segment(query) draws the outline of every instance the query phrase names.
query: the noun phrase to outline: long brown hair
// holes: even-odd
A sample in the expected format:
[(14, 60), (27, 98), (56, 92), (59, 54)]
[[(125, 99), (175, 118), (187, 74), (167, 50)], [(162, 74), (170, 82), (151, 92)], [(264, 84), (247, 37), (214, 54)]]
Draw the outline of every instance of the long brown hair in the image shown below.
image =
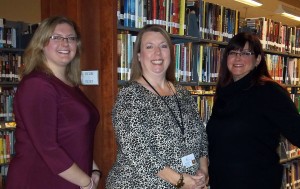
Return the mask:
[(227, 62), (228, 54), (231, 50), (243, 50), (244, 46), (248, 41), (249, 47), (249, 49), (255, 53), (255, 55), (256, 59), (259, 55), (261, 56), (261, 60), (257, 67), (251, 72), (253, 72), (252, 85), (259, 84), (263, 84), (267, 81), (275, 82), (271, 77), (268, 71), (268, 70), (265, 57), (264, 52), (262, 48), (262, 45), (259, 39), (255, 34), (246, 32), (241, 32), (236, 35), (231, 39), (229, 43), (225, 49), (221, 63), (219, 73), (217, 84), (218, 87), (223, 87), (228, 85), (233, 82), (233, 80), (232, 75), (227, 66)]
[(171, 82), (173, 83), (176, 81), (175, 74), (175, 62), (173, 46), (171, 39), (169, 35), (164, 28), (160, 25), (145, 25), (140, 31), (138, 35), (137, 36), (134, 47), (132, 62), (131, 71), (131, 75), (130, 80), (135, 80), (141, 77), (142, 75), (142, 68), (139, 60), (138, 59), (138, 53), (140, 53), (141, 48), (141, 44), (143, 35), (147, 32), (157, 32), (161, 33), (166, 40), (170, 50), (170, 64), (166, 72), (166, 79)]
[(49, 42), (51, 36), (55, 28), (59, 24), (63, 24), (65, 23), (70, 25), (74, 30), (76, 34), (77, 38), (77, 47), (76, 54), (73, 60), (67, 65), (66, 70), (66, 78), (73, 84), (78, 86), (81, 82), (81, 78), (80, 61), (81, 45), (80, 34), (77, 26), (75, 22), (74, 22), (68, 18), (61, 16), (55, 16), (47, 18), (40, 23), (31, 40), (28, 46), (25, 50), (23, 58), (25, 66), (21, 73), (21, 78), (35, 70), (43, 71), (49, 74), (54, 74), (47, 66), (45, 63), (46, 62), (46, 58), (44, 54), (43, 49)]

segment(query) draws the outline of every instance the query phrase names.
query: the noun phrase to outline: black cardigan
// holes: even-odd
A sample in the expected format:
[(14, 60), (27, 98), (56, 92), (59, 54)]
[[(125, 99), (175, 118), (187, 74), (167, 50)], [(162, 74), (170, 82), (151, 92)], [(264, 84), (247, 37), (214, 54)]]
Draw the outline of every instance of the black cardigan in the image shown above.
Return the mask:
[(250, 86), (250, 82), (252, 75), (251, 73), (236, 82), (235, 82), (226, 87), (218, 89), (218, 93), (217, 99), (214, 105), (212, 115), (207, 125), (207, 130), (209, 146), (209, 161), (210, 159), (209, 172), (211, 189), (279, 189), (282, 181), (283, 169), (279, 162), (279, 158), (277, 151), (281, 134), (287, 138), (296, 146), (300, 146), (300, 116), (294, 104), (284, 89), (274, 82), (268, 82), (263, 85)]

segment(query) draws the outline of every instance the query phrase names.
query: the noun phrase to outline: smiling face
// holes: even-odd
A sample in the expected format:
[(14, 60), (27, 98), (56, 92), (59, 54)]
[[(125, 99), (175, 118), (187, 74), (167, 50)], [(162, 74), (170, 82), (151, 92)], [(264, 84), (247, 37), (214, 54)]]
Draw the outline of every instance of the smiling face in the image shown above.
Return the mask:
[(57, 25), (52, 35), (53, 36), (60, 36), (66, 39), (59, 40), (59, 38), (53, 38), (49, 39), (49, 42), (44, 46), (43, 51), (47, 61), (46, 63), (48, 67), (52, 70), (63, 69), (65, 69), (68, 64), (72, 61), (76, 54), (77, 46), (77, 45), (76, 41), (72, 41), (65, 38), (70, 37), (76, 37), (76, 34), (73, 28), (69, 24), (63, 23)]
[(143, 75), (153, 77), (165, 77), (166, 71), (168, 68), (170, 64), (170, 49), (168, 44), (166, 40), (161, 33), (157, 32), (151, 32), (153, 31), (144, 33), (143, 37), (142, 37), (140, 53), (138, 53), (138, 58), (141, 64), (142, 69), (143, 71)]
[[(254, 54), (247, 54), (249, 55), (243, 54), (244, 55), (238, 54), (230, 54), (229, 52), (227, 59), (227, 66), (232, 75), (234, 81), (236, 81), (244, 77), (245, 76), (258, 65), (261, 59), (261, 57), (260, 55), (256, 58)], [(248, 42), (247, 42), (244, 47), (241, 51), (244, 52), (252, 52), (250, 48), (249, 50), (249, 46)], [(239, 52), (238, 50), (233, 50), (232, 51), (240, 53)]]

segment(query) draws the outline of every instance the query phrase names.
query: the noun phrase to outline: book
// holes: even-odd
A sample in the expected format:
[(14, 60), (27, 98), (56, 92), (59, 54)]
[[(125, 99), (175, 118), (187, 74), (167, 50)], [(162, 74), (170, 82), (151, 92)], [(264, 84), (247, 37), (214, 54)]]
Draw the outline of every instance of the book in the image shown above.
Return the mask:
[(124, 0), (117, 0), (117, 24), (123, 26), (124, 26)]
[(7, 163), (9, 163), (11, 159), (11, 143), (10, 139), (11, 140), (10, 138), (9, 131), (5, 131), (4, 133), (5, 143), (5, 154), (6, 154), (5, 158)]
[(194, 7), (189, 7), (187, 8), (186, 21), (186, 28), (187, 26), (186, 32), (187, 30), (186, 35), (195, 37), (199, 37), (199, 31), (198, 18), (196, 14), (196, 8)]
[(152, 16), (151, 18), (152, 24), (159, 24), (159, 19), (158, 15), (159, 7), (159, 0), (152, 0), (152, 4), (151, 8), (152, 8), (151, 14)]
[(158, 3), (159, 3), (158, 6), (158, 23), (161, 25), (166, 26), (166, 6), (165, 1), (167, 0), (159, 0)]
[(185, 18), (186, 4), (185, 0), (178, 0), (180, 1), (179, 16), (179, 35), (185, 35), (185, 31), (186, 27), (185, 22)]
[(124, 26), (126, 27), (130, 27), (131, 25), (131, 17), (130, 6), (131, 0), (123, 0), (124, 2), (124, 8), (123, 6), (124, 10)]
[(165, 27), (165, 30), (169, 33), (170, 33), (170, 29), (171, 25), (170, 20), (172, 11), (169, 9), (173, 8), (170, 6), (171, 0), (165, 0), (165, 25), (164, 23)]
[(4, 46), (4, 35), (3, 37), (4, 33), (4, 19), (2, 18), (0, 18), (0, 48), (3, 48)]
[(174, 34), (179, 34), (179, 15), (180, 11), (179, 11), (180, 9), (179, 0), (172, 0), (172, 7), (171, 11), (172, 9), (171, 21), (172, 25), (171, 23), (171, 32), (169, 33)]
[(142, 28), (144, 25), (144, 6), (145, 8), (144, 2), (145, 4), (144, 0), (136, 0), (135, 3), (135, 27), (138, 28)]
[(3, 137), (3, 133), (1, 130), (0, 135), (0, 164), (1, 164), (5, 163), (4, 158), (4, 151), (3, 144), (4, 146)]
[(137, 12), (136, 8), (136, 4), (137, 4), (136, 0), (130, 0), (129, 5), (129, 17), (130, 15), (129, 23), (129, 27), (135, 28), (136, 26), (137, 28), (136, 23), (136, 19), (135, 21), (136, 17), (136, 10)]

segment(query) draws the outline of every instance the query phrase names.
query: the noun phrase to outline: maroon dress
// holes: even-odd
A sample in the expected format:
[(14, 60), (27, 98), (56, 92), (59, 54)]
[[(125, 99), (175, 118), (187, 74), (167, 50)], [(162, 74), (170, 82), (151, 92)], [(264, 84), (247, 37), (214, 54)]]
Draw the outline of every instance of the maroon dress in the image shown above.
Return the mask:
[(75, 162), (85, 173), (90, 174), (92, 169), (94, 132), (99, 119), (99, 114), (97, 110), (78, 87), (70, 87), (55, 77), (41, 72), (33, 72), (23, 78), (18, 87), (14, 100), (14, 110), (17, 126), (15, 134), (16, 138), (16, 153), (9, 165), (7, 183), (6, 189), (78, 189), (79, 187), (61, 178), (58, 174), (68, 169)]

